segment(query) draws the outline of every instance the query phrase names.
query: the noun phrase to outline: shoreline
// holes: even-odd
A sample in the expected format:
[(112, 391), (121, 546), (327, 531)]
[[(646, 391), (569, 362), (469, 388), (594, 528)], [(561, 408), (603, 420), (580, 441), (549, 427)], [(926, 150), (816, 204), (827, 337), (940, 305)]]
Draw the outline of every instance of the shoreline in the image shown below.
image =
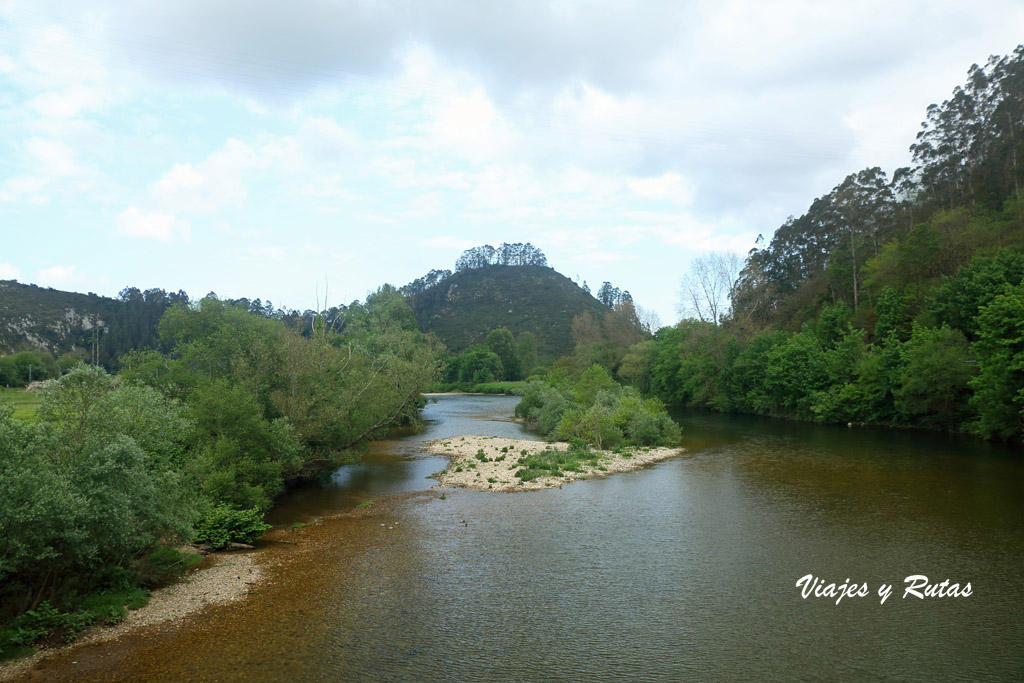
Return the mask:
[[(621, 472), (631, 471), (682, 454), (686, 450), (681, 448), (628, 448), (619, 453), (608, 451), (596, 451), (598, 458), (596, 467), (582, 462), (582, 472), (564, 472), (559, 476), (543, 476), (523, 483), (514, 473), (521, 468), (517, 461), (524, 455), (534, 455), (545, 450), (566, 451), (570, 444), (563, 442), (548, 442), (474, 435), (460, 435), (426, 442), (425, 448), (427, 452), (448, 457), (450, 461), (445, 470), (434, 475), (441, 486), (452, 486), (475, 490), (498, 492), (515, 492), (559, 487), (566, 483)], [(485, 461), (477, 456), (482, 449)]]
[(144, 607), (128, 611), (123, 621), (111, 626), (97, 624), (89, 627), (74, 641), (61, 646), (41, 648), (30, 654), (0, 664), (0, 681), (10, 680), (26, 674), (43, 661), (56, 657), (66, 656), (77, 648), (119, 640), (124, 636), (150, 628), (179, 627), (182, 623), (199, 615), (209, 607), (239, 602), (265, 581), (266, 576), (253, 551), (214, 553), (207, 556), (211, 561), (210, 565), (187, 573), (174, 583), (152, 591), (149, 601)]
[[(42, 681), (83, 683), (125, 681), (247, 680), (257, 668), (269, 680), (302, 680), (309, 677), (295, 674), (295, 643), (287, 638), (274, 640), (279, 633), (300, 633), (338, 585), (346, 585), (348, 575), (376, 557), (379, 550), (410, 536), (413, 526), (399, 523), (398, 506), (433, 503), (438, 495), (431, 489), (373, 497), (373, 505), (317, 510), (310, 515), (295, 514), (290, 522), (280, 522), (255, 543), (255, 549), (208, 555), (215, 564), (188, 574), (184, 580), (159, 591), (183, 589), (177, 599), (190, 595), (196, 598), (189, 609), (173, 620), (138, 620), (112, 627), (94, 627), (73, 643), (40, 651), (0, 666), (0, 681), (23, 683)], [(202, 600), (204, 591), (196, 589), (203, 576), (223, 566), (221, 580), (232, 582), (239, 589), (231, 600)], [(249, 564), (261, 574), (258, 582), (247, 586)], [(344, 557), (346, 562), (324, 562), (324, 557)], [(149, 606), (127, 614), (149, 612)]]

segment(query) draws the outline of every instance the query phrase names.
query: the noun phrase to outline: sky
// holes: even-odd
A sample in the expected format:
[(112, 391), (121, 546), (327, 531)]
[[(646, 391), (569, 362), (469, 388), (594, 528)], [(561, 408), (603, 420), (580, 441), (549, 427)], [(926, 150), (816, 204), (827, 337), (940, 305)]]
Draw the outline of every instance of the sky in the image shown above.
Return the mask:
[(947, 99), (973, 64), (1011, 52), (1022, 39), (1024, 2), (992, 0), (983, 8), (960, 1), (675, 1), (457, 0), (272, 2), (260, 0), (92, 1), (0, 0), (0, 278), (111, 297), (127, 286), (256, 299), (297, 310), (360, 300), (386, 282), (400, 287), (432, 269), (451, 269), (463, 250), (483, 244), (531, 242), (557, 271), (594, 289), (609, 280), (667, 325), (679, 320), (680, 282), (694, 259), (712, 251), (742, 254), (852, 173), (876, 165), (890, 173), (912, 162), (908, 151), (929, 104)]

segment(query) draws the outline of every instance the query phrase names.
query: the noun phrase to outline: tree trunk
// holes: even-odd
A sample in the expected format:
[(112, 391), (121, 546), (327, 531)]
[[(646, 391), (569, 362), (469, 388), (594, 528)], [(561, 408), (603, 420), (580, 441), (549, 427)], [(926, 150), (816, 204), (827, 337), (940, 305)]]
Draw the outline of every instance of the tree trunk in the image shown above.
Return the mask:
[(855, 234), (853, 230), (851, 230), (851, 244), (852, 266), (853, 292), (853, 304), (854, 312), (856, 312), (858, 307), (858, 291), (857, 268), (855, 240)]

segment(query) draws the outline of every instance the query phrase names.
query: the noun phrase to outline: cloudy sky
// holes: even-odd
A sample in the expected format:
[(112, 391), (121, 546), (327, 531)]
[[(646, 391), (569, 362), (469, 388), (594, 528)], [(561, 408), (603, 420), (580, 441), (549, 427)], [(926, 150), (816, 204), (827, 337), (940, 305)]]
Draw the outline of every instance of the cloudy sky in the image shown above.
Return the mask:
[(296, 1), (216, 0), (53, 2), (46, 0), (0, 0), (0, 278), (115, 296), (125, 285), (263, 299), (292, 308), (311, 308), (327, 286), (331, 305), (360, 299), (386, 281), (399, 286), (435, 268), (451, 268), (462, 250), (479, 244), (528, 241), (541, 248), (557, 271), (596, 287), (608, 279), (668, 323), (677, 320), (678, 287), (691, 259), (708, 251), (745, 251), (852, 172), (877, 164), (889, 172), (910, 162), (907, 151), (930, 103), (946, 99), (973, 63), (1010, 52), (1023, 37), (1024, 2), (999, 0), (977, 5), (933, 0), (620, 2), (551, 0)]

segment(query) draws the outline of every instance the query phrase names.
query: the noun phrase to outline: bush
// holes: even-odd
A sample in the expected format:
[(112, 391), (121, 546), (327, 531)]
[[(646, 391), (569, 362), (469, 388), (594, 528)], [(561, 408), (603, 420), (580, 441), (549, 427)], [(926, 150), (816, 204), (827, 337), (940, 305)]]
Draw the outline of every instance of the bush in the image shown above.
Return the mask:
[(596, 467), (598, 460), (598, 456), (587, 448), (585, 443), (575, 439), (566, 451), (553, 450), (550, 447), (538, 453), (521, 457), (517, 463), (522, 467), (514, 473), (523, 482), (528, 482), (543, 476), (561, 476), (565, 472), (582, 472), (584, 463)]
[(7, 617), (29, 608), (38, 597), (51, 600), (70, 589), (121, 588), (127, 583), (123, 572), (138, 556), (154, 547), (161, 538), (186, 538), (190, 533), (194, 506), (173, 465), (180, 444), (161, 425), (186, 425), (177, 407), (152, 390), (119, 385), (104, 372), (95, 368), (76, 368), (46, 389), (37, 423), (16, 422), (0, 411), (0, 560), (0, 599)]
[(138, 562), (138, 583), (144, 586), (152, 588), (169, 583), (201, 561), (202, 555), (195, 553), (183, 553), (173, 548), (165, 547), (151, 553)]
[[(545, 382), (531, 382), (516, 409), (516, 415), (524, 418), (546, 436), (566, 440), (580, 440), (602, 449), (613, 448), (620, 445), (677, 445), (681, 437), (679, 427), (668, 415), (662, 403), (657, 398), (644, 399), (636, 389), (611, 383), (607, 373), (597, 365), (585, 373), (578, 384), (557, 387)], [(588, 402), (570, 401), (563, 391)], [(556, 377), (548, 376), (548, 383), (557, 381)]]
[(516, 416), (524, 419), (545, 435), (551, 434), (559, 424), (563, 414), (570, 406), (569, 401), (554, 387), (541, 381), (533, 381), (527, 386), (522, 399), (515, 409)]
[(117, 624), (125, 618), (126, 609), (138, 609), (149, 603), (149, 592), (136, 588), (126, 588), (119, 590), (109, 590), (68, 600), (59, 609), (47, 601), (13, 619), (6, 628), (0, 630), (0, 661), (27, 652), (32, 645), (41, 642), (57, 644), (71, 642), (84, 629), (92, 624), (101, 623), (109, 625)]
[(252, 543), (272, 526), (263, 522), (263, 516), (259, 509), (255, 507), (247, 510), (237, 510), (221, 504), (210, 509), (199, 524), (196, 533), (196, 541), (209, 543), (213, 548), (226, 548), (233, 542)]

